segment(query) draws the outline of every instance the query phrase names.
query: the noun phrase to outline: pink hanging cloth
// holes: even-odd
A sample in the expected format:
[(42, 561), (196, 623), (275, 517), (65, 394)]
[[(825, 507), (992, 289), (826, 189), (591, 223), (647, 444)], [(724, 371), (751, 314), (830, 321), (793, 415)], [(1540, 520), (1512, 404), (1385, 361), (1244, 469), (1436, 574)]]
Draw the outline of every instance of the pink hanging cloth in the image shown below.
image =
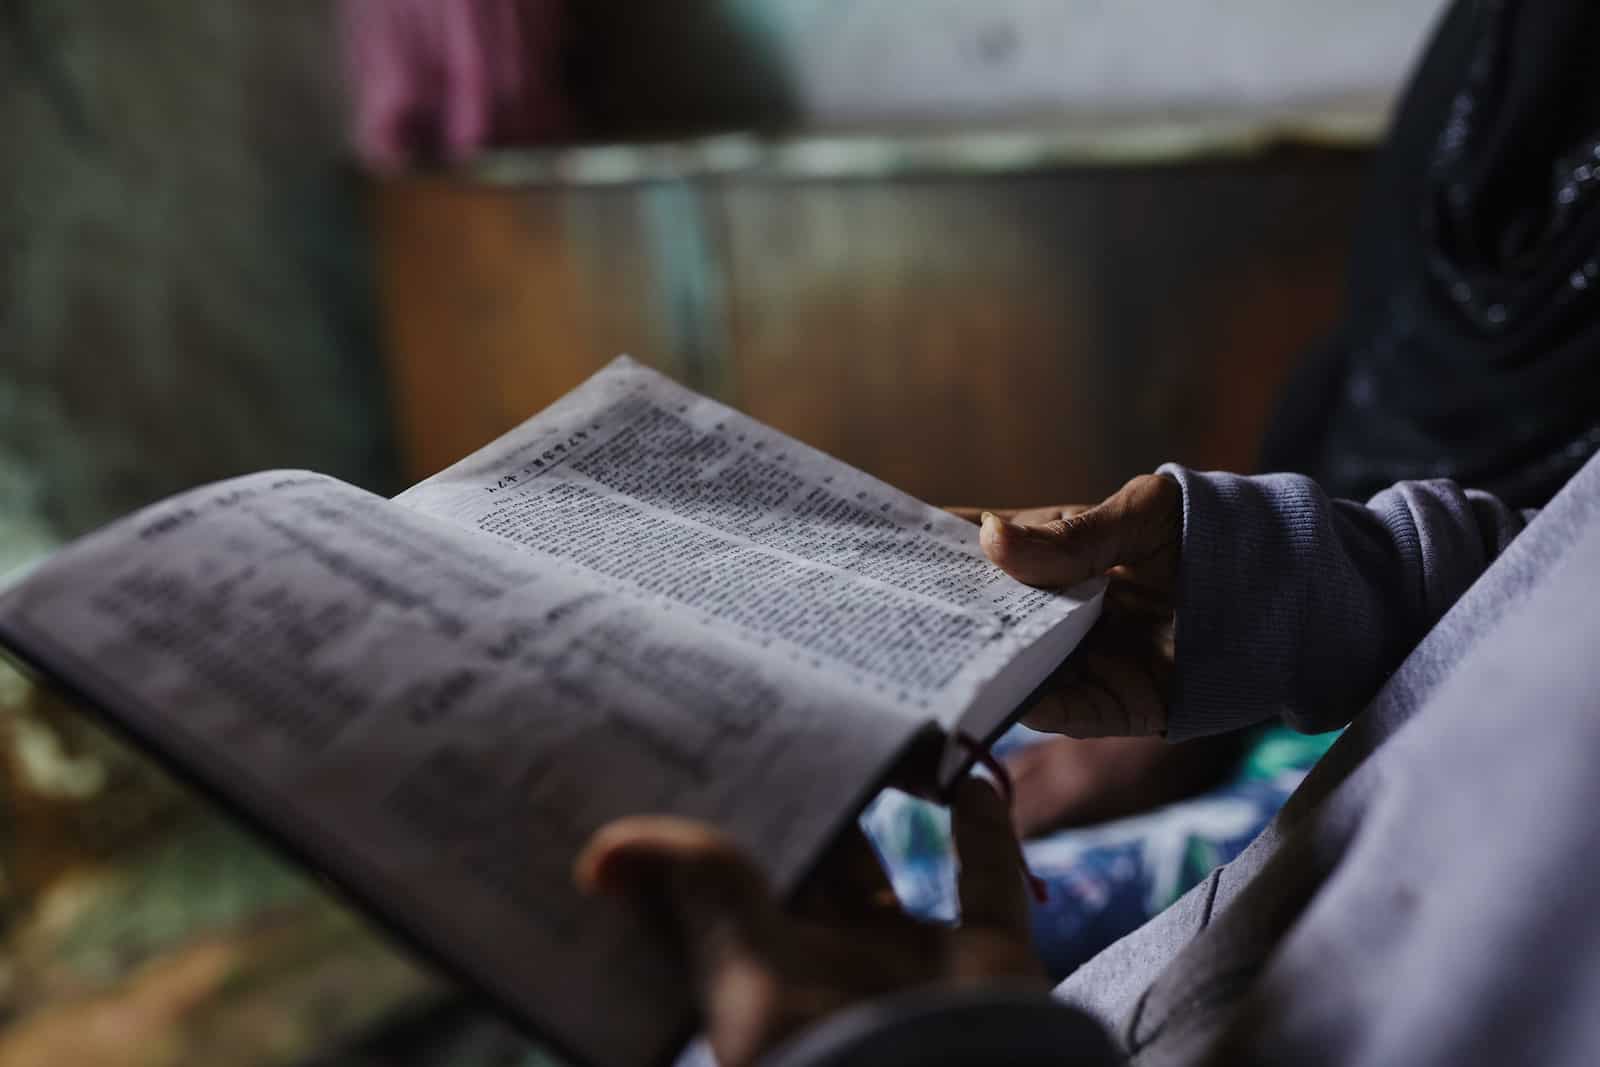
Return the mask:
[(564, 24), (561, 0), (342, 0), (340, 14), (355, 150), (362, 163), (378, 172), (393, 172), (422, 165), (462, 163), (487, 147), (533, 144), (557, 138), (568, 129), (569, 115), (558, 74)]

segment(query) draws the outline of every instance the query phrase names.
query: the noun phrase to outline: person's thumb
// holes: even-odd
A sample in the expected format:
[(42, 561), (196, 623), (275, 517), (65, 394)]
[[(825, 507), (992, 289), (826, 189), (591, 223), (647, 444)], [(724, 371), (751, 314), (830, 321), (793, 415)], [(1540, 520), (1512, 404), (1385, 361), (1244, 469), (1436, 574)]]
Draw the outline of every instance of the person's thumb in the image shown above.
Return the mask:
[(637, 816), (620, 819), (598, 830), (575, 861), (574, 877), (581, 891), (614, 893), (630, 897), (664, 917), (682, 943), (696, 977), (697, 992), (706, 1010), (718, 977), (730, 966), (765, 963), (780, 912), (763, 872), (728, 838), (704, 822), (669, 816)]
[(990, 513), (984, 514), (979, 541), (990, 560), (1011, 576), (1027, 584), (1046, 587), (1070, 586), (1102, 574), (1121, 561), (1122, 536), (1114, 517), (1108, 514), (1104, 503), (1075, 515), (1036, 525), (1022, 525)]
[(1171, 542), (1178, 521), (1179, 491), (1175, 483), (1161, 476), (1140, 476), (1101, 503), (1076, 514), (1036, 525), (1022, 525), (987, 512), (983, 518), (979, 542), (992, 562), (1021, 582), (1042, 587), (1066, 587), (1104, 574), (1116, 566), (1138, 564)]
[(753, 1063), (763, 1047), (804, 1022), (806, 1017), (785, 1010), (780, 969), (782, 913), (763, 873), (731, 840), (706, 823), (670, 816), (634, 816), (615, 821), (598, 831), (577, 858), (574, 875), (581, 890), (623, 893), (662, 916), (684, 949), (691, 972), (694, 992), (716, 1060), (731, 1067)]

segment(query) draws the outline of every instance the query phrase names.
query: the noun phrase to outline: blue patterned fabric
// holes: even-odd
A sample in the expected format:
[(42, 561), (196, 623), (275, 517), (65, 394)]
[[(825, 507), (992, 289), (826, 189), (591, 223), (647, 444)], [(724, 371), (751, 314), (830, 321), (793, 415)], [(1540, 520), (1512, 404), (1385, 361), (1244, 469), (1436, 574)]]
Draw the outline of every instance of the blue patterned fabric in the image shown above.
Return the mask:
[[(1048, 898), (1033, 907), (1035, 945), (1054, 979), (1059, 980), (1103, 948), (1145, 922), (1238, 853), (1260, 832), (1315, 762), (1337, 737), (1337, 732), (1310, 736), (1277, 725), (1260, 731), (1228, 782), (1208, 792), (1143, 814), (1031, 840), (1025, 846), (1030, 869), (1048, 885)], [(922, 918), (951, 921), (956, 915), (955, 872), (946, 810), (891, 789), (872, 804), (862, 817), (862, 825), (881, 856), (905, 908)], [(1047, 737), (1018, 726), (994, 747), (998, 755)]]

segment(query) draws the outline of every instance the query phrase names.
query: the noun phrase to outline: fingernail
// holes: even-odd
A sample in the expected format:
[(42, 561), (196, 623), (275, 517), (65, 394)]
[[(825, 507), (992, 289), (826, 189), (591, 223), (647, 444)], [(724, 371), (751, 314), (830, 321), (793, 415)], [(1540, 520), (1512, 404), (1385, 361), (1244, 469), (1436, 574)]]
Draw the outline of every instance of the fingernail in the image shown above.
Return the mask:
[(980, 531), (988, 533), (992, 536), (999, 536), (1002, 528), (1002, 520), (991, 512), (986, 511), (981, 514), (980, 525)]

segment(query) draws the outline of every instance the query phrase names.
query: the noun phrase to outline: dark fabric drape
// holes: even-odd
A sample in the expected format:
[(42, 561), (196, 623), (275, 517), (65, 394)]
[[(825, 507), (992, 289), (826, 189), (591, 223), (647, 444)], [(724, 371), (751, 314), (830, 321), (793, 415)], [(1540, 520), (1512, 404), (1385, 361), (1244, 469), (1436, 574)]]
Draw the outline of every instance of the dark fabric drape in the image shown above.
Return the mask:
[(1589, 0), (1460, 0), (1445, 13), (1404, 97), (1387, 142), (1376, 158), (1352, 256), (1344, 317), (1323, 346), (1308, 355), (1290, 383), (1263, 450), (1263, 467), (1309, 472), (1339, 495), (1365, 496), (1401, 478), (1446, 477), (1495, 492), (1518, 506), (1540, 506), (1600, 445), (1600, 6)]

